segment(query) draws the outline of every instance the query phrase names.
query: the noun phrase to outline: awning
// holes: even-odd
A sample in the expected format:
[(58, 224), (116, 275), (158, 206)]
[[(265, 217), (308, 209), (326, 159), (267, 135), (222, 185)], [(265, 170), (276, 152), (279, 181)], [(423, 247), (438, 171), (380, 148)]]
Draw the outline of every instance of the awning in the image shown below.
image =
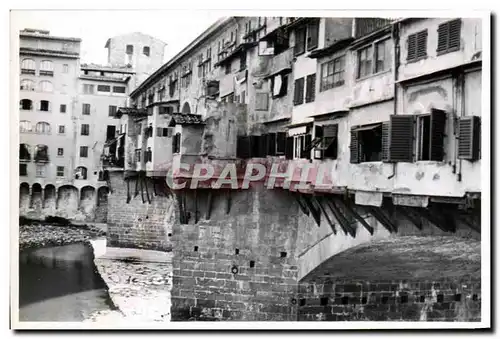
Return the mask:
[(356, 132), (361, 131), (372, 130), (381, 126), (382, 124), (383, 123), (378, 123), (376, 124), (361, 126), (357, 128), (351, 130), (351, 131)]
[(307, 132), (307, 126), (301, 126), (299, 127), (293, 128), (288, 130), (288, 136), (294, 136), (304, 134), (308, 133)]

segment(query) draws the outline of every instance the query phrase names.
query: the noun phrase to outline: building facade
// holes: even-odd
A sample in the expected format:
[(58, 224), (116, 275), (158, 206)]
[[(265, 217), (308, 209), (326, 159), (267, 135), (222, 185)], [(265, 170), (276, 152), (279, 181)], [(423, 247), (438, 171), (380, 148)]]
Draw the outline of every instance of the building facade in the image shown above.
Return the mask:
[[(121, 129), (113, 152), (117, 164), (107, 167), (114, 193), (109, 196), (113, 211), (108, 216), (108, 245), (173, 250), (172, 320), (211, 318), (241, 320), (333, 320), (326, 313), (300, 301), (323, 263), (349, 248), (378, 239), (410, 235), (480, 237), (481, 185), (480, 181), (481, 19), (435, 18), (431, 19), (230, 17), (217, 22), (131, 92), (129, 105), (118, 109)], [(268, 171), (276, 166), (281, 175), (268, 175), (265, 182), (276, 181), (272, 190), (244, 185), (243, 174), (250, 164), (262, 164)], [(194, 166), (205, 164), (214, 167), (213, 177), (219, 178), (225, 165), (234, 165), (239, 184), (214, 187), (209, 177)], [(456, 311), (438, 315), (443, 320), (458, 319)], [(414, 299), (415, 314), (425, 313), (424, 306)], [(320, 167), (326, 172), (323, 183), (316, 180)], [(185, 184), (181, 190), (166, 186), (166, 182)], [(398, 319), (413, 319), (411, 315), (396, 312)], [(356, 309), (346, 317), (360, 319)], [(360, 317), (372, 319), (368, 311)]]

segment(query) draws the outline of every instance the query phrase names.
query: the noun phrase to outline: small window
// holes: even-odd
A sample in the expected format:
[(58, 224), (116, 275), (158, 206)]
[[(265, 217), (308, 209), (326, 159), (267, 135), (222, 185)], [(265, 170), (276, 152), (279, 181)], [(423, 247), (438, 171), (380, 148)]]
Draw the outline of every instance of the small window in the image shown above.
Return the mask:
[(110, 92), (111, 88), (109, 85), (98, 85), (97, 87), (97, 91), (100, 92)]
[(419, 137), (418, 152), (418, 160), (425, 161), (430, 159), (430, 115), (424, 115), (418, 117), (418, 133)]
[(460, 49), (461, 29), (461, 22), (460, 18), (455, 20), (449, 21), (439, 25), (438, 30), (438, 42), (437, 49), (438, 55), (458, 50)]
[(294, 105), (299, 105), (303, 103), (304, 97), (304, 78), (300, 78), (295, 80), (294, 93)]
[(302, 54), (305, 52), (306, 36), (306, 26), (298, 28), (295, 31), (295, 36), (294, 55), (297, 56)]
[(82, 114), (85, 115), (90, 115), (90, 108), (91, 108), (90, 104), (88, 104), (84, 103), (83, 105), (82, 103)]
[(80, 157), (85, 158), (89, 157), (88, 156), (88, 146), (80, 146)]
[(27, 99), (23, 99), (21, 100), (20, 101), (20, 109), (23, 110), (32, 110), (33, 107), (32, 102), (31, 100)]
[(364, 126), (351, 130), (351, 163), (382, 161), (382, 124), (376, 124)]
[(57, 177), (64, 177), (64, 166), (57, 166)]
[(150, 47), (148, 46), (144, 46), (143, 49), (143, 54), (149, 57), (150, 55)]
[(383, 41), (382, 41), (375, 44), (375, 53), (376, 51), (375, 59), (376, 63), (375, 64), (375, 71), (376, 73), (389, 70), (391, 67), (391, 56), (390, 43), (389, 45), (390, 40), (388, 39)]
[(126, 87), (122, 86), (113, 86), (113, 93), (122, 93), (122, 94), (126, 92)]
[(83, 87), (83, 93), (86, 94), (94, 94), (95, 86), (91, 84), (84, 84)]
[(60, 134), (64, 134), (65, 132), (65, 126), (63, 125), (59, 125), (58, 128), (58, 133)]
[(59, 156), (63, 156), (64, 154), (64, 149), (62, 148), (58, 148), (57, 151), (57, 155)]
[(60, 107), (60, 112), (62, 113), (66, 113), (66, 104), (61, 104)]
[(423, 58), (427, 56), (427, 29), (419, 32), (412, 34), (408, 36), (407, 45), (408, 52), (407, 53), (407, 60), (410, 61), (419, 60), (417, 59)]
[(141, 149), (136, 149), (135, 152), (135, 160), (136, 162), (140, 162), (141, 160)]
[(89, 135), (89, 124), (82, 124), (81, 127), (81, 135)]
[(68, 73), (69, 71), (69, 65), (67, 64), (63, 64), (63, 73)]
[(37, 163), (36, 168), (36, 176), (39, 177), (45, 177), (45, 165), (38, 165)]
[(39, 86), (40, 91), (43, 92), (53, 92), (53, 86), (51, 82), (49, 81), (47, 81), (43, 80), (45, 81), (40, 81)]
[(358, 78), (361, 78), (369, 75), (372, 74), (372, 61), (373, 53), (372, 46), (368, 46), (368, 47), (362, 49), (358, 51)]
[(231, 62), (228, 62), (225, 66), (225, 74), (230, 74), (231, 72)]
[(50, 129), (50, 124), (46, 122), (38, 122), (36, 125), (35, 130), (37, 133), (44, 134), (50, 134), (51, 128)]
[(126, 48), (126, 54), (133, 54), (133, 45), (127, 45)]
[(40, 111), (44, 111), (46, 112), (50, 111), (50, 102), (45, 100), (41, 100), (40, 103), (39, 109)]
[(19, 164), (19, 168), (20, 176), (27, 176), (27, 164)]
[(115, 117), (116, 115), (117, 110), (117, 106), (110, 105), (109, 107), (108, 116), (111, 117)]

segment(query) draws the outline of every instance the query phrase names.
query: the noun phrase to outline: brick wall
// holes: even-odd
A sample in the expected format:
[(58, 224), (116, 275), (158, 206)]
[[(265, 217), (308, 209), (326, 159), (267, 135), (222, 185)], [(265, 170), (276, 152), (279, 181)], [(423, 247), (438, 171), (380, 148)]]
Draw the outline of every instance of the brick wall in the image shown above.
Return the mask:
[(402, 321), (481, 321), (481, 289), (480, 280), (463, 277), (461, 278), (432, 281), (419, 280), (403, 281), (351, 281), (335, 280), (312, 283), (300, 283), (298, 290), (298, 321)]
[(114, 247), (142, 248), (171, 251), (171, 245), (168, 234), (171, 232), (171, 226), (174, 216), (174, 206), (172, 199), (159, 192), (155, 197), (152, 181), (146, 181), (150, 198), (150, 204), (146, 196), (146, 190), (145, 185), (142, 190), (145, 202), (143, 202), (140, 191), (140, 185), (138, 185), (138, 195), (134, 197), (137, 178), (129, 178), (129, 191), (131, 199), (127, 204), (127, 185), (122, 172), (110, 172), (111, 192), (108, 198), (108, 210), (107, 215), (108, 229), (107, 236), (108, 246)]
[[(258, 190), (231, 192), (230, 210), (227, 215), (227, 192), (212, 190), (213, 199), (210, 219), (206, 220), (208, 192), (197, 190), (197, 206), (193, 206), (194, 200), (194, 192), (186, 192), (186, 210), (191, 216), (188, 224), (175, 224), (172, 237), (173, 247), (172, 321), (201, 320), (271, 321), (284, 320), (295, 321), (297, 312), (296, 296), (297, 288), (297, 270), (295, 249), (298, 207), (288, 191), (262, 189)], [(198, 211), (199, 221), (194, 225), (195, 211)]]

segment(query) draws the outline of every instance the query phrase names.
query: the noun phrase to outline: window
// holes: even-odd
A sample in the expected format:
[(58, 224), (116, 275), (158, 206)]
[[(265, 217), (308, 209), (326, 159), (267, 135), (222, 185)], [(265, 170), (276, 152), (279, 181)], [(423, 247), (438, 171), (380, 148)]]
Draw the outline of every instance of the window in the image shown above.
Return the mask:
[(80, 146), (80, 157), (85, 158), (89, 157), (88, 156), (88, 146)]
[(88, 179), (87, 178), (87, 168), (82, 166), (80, 166), (75, 169), (75, 179), (84, 180)]
[(20, 83), (20, 90), (30, 91), (34, 91), (35, 89), (35, 85), (34, 81), (27, 79), (22, 79)]
[[(275, 98), (283, 96), (287, 94), (288, 80), (288, 75), (286, 74), (279, 74), (271, 78), (271, 85), (272, 97)], [(244, 92), (242, 92), (242, 103), (244, 103)]]
[(36, 176), (39, 177), (45, 177), (45, 165), (38, 165), (37, 163), (36, 168)]
[(126, 48), (126, 54), (133, 54), (133, 45), (127, 45)]
[(172, 141), (172, 153), (180, 153), (181, 138), (181, 134), (179, 133), (177, 133), (173, 136)]
[(20, 132), (22, 133), (31, 132), (32, 130), (32, 126), (30, 121), (25, 120), (21, 120), (19, 125), (20, 127)]
[(69, 71), (69, 65), (67, 64), (63, 64), (63, 73), (68, 73)]
[(46, 122), (38, 122), (36, 125), (35, 129), (36, 133), (45, 134), (50, 134), (51, 128), (50, 129), (50, 124)]
[(148, 162), (152, 162), (152, 152), (151, 147), (148, 147), (147, 151), (145, 153), (145, 161)]
[(305, 135), (294, 136), (294, 158), (302, 158), (303, 150), (305, 143)]
[(39, 107), (39, 111), (48, 111), (46, 112), (50, 111), (50, 102), (45, 100), (41, 100), (40, 103)]
[(306, 79), (306, 94), (305, 101), (306, 103), (313, 102), (315, 99), (315, 92), (316, 78), (316, 74), (310, 74), (312, 75), (308, 75)]
[(438, 55), (458, 50), (460, 49), (461, 22), (460, 18), (455, 20), (449, 21), (439, 25), (438, 30), (438, 40), (437, 51)]
[(230, 74), (231, 72), (231, 62), (227, 62), (229, 63), (226, 63), (225, 68), (225, 74)]
[(86, 94), (94, 94), (95, 86), (91, 84), (84, 84), (83, 87), (83, 93)]
[(383, 41), (382, 41), (375, 44), (375, 53), (376, 51), (375, 60), (376, 60), (375, 67), (375, 71), (376, 73), (388, 70), (391, 68), (391, 56), (390, 43), (389, 45), (390, 40), (388, 39)]
[(344, 85), (345, 61), (345, 56), (342, 56), (328, 62), (322, 64), (321, 69), (321, 76), (320, 91), (324, 91), (336, 87)]
[(19, 154), (19, 158), (20, 160), (29, 161), (31, 160), (31, 153), (30, 146), (27, 144), (20, 144)]
[(53, 92), (53, 86), (51, 82), (49, 81), (43, 80), (45, 81), (40, 81), (39, 86), (41, 92)]
[(106, 134), (106, 141), (108, 141), (114, 139), (116, 135), (116, 126), (112, 125), (108, 125), (107, 127)]
[(63, 156), (64, 152), (64, 149), (62, 148), (58, 148), (57, 151), (57, 155), (59, 156)]
[(294, 105), (299, 105), (303, 103), (304, 95), (304, 78), (300, 78), (300, 79), (295, 80), (294, 93)]
[(135, 152), (135, 160), (136, 162), (140, 162), (141, 160), (141, 149), (136, 149)]
[(36, 65), (34, 60), (32, 59), (23, 59), (21, 63), (21, 73), (24, 74), (35, 74)]
[(480, 137), (481, 129), (481, 118), (477, 116), (468, 116), (459, 118), (458, 130), (459, 128), (458, 151), (458, 158), (473, 161), (480, 159), (481, 155), (480, 153), (481, 135)]
[[(417, 117), (417, 159), (420, 161), (442, 161), (444, 158), (444, 137), (446, 126), (446, 115), (444, 111), (432, 109), (430, 114), (426, 115), (421, 115)], [(394, 126), (394, 122), (392, 122), (390, 126)], [(393, 135), (391, 135), (391, 143), (392, 141)], [(395, 127), (391, 128), (394, 130)]]
[(306, 36), (306, 26), (298, 28), (295, 31), (295, 36), (294, 55), (297, 56), (302, 54), (305, 52)]
[(109, 107), (108, 116), (111, 117), (115, 117), (116, 115), (117, 110), (117, 106), (110, 105)]
[(143, 54), (149, 57), (150, 55), (150, 47), (148, 46), (144, 46), (143, 49)]
[(315, 138), (312, 142), (312, 147), (315, 148), (314, 154), (316, 159), (321, 159), (325, 158), (336, 159), (337, 155), (338, 139), (337, 140), (338, 132), (338, 124), (329, 124), (331, 125), (315, 126)]
[(370, 75), (372, 72), (372, 46), (368, 46), (368, 47), (362, 49), (358, 51), (358, 78), (361, 78)]
[(57, 177), (64, 177), (64, 166), (57, 166), (57, 170), (56, 173)]
[(86, 115), (90, 115), (90, 108), (91, 108), (90, 104), (83, 103), (82, 106), (82, 114)]
[(241, 71), (245, 69), (246, 69), (247, 65), (246, 66), (247, 60), (247, 55), (245, 50), (240, 56), (240, 68), (239, 70)]
[(59, 125), (58, 128), (58, 133), (60, 134), (64, 134), (65, 132), (65, 126), (63, 125)]
[(89, 124), (82, 124), (81, 127), (81, 135), (89, 135)]
[(408, 52), (407, 56), (407, 60), (410, 61), (419, 60), (417, 59), (423, 58), (427, 56), (427, 29), (419, 32), (412, 34), (408, 36), (407, 45)]
[(54, 72), (53, 71), (53, 62), (49, 60), (42, 60), (40, 64), (40, 75), (53, 76)]
[(419, 140), (418, 149), (418, 160), (430, 160), (430, 115), (423, 115), (418, 117), (418, 135), (420, 136)]
[(172, 137), (173, 129), (174, 128), (167, 128), (157, 127), (157, 137)]
[(27, 176), (27, 164), (19, 164), (19, 170), (20, 176)]
[(35, 147), (35, 155), (34, 159), (35, 161), (48, 162), (49, 160), (48, 152), (48, 148), (46, 145), (42, 145), (40, 144)]
[(317, 48), (318, 44), (319, 27), (319, 23), (317, 22), (312, 22), (314, 23), (309, 23), (307, 26), (307, 51), (313, 50), (313, 49)]
[(113, 93), (122, 93), (122, 94), (126, 92), (126, 87), (122, 86), (113, 86)]
[(23, 110), (31, 110), (33, 108), (32, 101), (28, 99), (24, 99), (20, 100), (20, 109)]
[(110, 92), (111, 88), (109, 85), (98, 85), (97, 87), (97, 91), (100, 92)]
[(350, 147), (351, 155), (351, 163), (368, 162), (382, 161), (382, 123), (376, 123), (378, 124), (367, 125), (351, 129), (351, 143)]

